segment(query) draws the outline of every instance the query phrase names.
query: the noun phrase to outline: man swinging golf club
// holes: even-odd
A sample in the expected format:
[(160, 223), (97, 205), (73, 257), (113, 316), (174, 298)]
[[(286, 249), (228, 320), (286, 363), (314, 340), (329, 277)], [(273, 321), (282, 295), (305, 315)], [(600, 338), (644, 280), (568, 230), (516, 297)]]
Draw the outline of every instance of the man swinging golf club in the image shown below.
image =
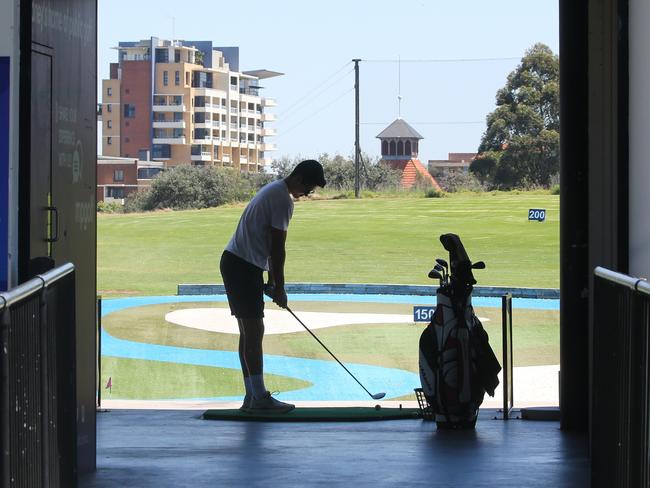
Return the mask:
[(264, 286), (263, 271), (268, 271), (268, 282), (272, 290), (272, 299), (280, 307), (287, 308), (287, 297), (284, 287), (285, 244), (288, 226), (293, 213), (293, 199), (311, 194), (316, 186), (324, 187), (326, 183), (321, 163), (314, 160), (306, 160), (299, 163), (288, 177), (268, 184), (260, 189), (244, 210), (234, 234), (222, 254), (220, 268), (231, 312), (237, 319), (240, 333), (239, 354), (246, 392), (242, 410), (284, 413), (294, 409), (294, 405), (279, 401), (271, 396), (264, 383), (262, 342), (264, 333), (263, 313), (264, 307)]

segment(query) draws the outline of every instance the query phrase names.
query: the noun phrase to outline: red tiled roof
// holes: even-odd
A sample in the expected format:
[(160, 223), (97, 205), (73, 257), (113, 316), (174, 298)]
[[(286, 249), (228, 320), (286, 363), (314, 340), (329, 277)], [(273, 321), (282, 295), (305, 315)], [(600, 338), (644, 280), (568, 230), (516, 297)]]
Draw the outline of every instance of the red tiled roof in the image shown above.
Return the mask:
[(430, 183), (432, 187), (440, 192), (441, 188), (435, 179), (418, 159), (409, 159), (407, 160), (385, 160), (384, 163), (389, 165), (393, 168), (402, 172), (401, 183), (402, 187), (407, 189), (413, 187), (416, 183), (418, 178), (418, 174), (426, 181)]

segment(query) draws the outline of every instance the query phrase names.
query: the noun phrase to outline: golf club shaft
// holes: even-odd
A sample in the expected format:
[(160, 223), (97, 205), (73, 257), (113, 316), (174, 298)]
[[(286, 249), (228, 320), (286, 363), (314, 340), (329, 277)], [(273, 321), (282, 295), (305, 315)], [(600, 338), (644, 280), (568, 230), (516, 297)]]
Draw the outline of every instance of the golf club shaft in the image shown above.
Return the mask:
[(366, 392), (370, 397), (374, 399), (374, 397), (363, 385), (349, 370), (327, 347), (295, 314), (287, 305), (286, 310), (290, 312), (293, 316), (312, 336), (338, 363), (342, 366), (345, 370)]

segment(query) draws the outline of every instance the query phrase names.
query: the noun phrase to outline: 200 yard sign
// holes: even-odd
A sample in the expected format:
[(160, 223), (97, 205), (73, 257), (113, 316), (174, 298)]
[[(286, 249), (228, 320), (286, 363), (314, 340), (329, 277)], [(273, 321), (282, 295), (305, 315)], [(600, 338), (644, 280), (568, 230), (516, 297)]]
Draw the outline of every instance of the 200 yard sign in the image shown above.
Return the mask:
[(544, 209), (529, 209), (528, 214), (528, 220), (531, 221), (537, 221), (541, 222), (545, 221), (546, 214), (546, 210)]

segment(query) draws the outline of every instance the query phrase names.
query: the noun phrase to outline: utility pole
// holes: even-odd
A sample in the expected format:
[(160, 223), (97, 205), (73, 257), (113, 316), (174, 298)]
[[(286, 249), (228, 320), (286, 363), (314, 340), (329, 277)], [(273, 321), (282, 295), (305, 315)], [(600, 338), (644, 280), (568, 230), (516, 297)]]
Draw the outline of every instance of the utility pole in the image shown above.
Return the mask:
[(355, 63), (355, 136), (355, 177), (354, 181), (355, 193), (355, 198), (360, 198), (360, 155), (359, 132), (359, 63), (362, 59), (355, 59), (351, 60)]

